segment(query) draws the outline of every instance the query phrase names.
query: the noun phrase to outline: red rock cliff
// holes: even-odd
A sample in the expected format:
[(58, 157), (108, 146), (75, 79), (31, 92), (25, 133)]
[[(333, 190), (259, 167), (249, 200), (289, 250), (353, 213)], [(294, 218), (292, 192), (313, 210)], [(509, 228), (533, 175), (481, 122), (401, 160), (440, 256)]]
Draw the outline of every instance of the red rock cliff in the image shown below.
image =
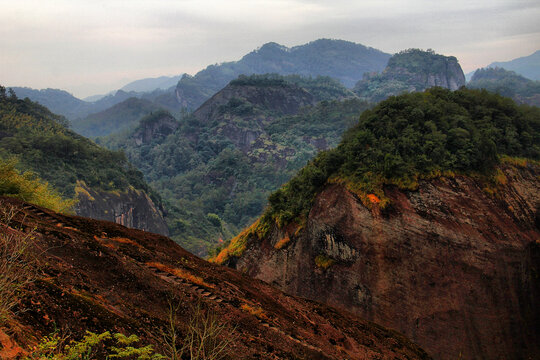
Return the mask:
[[(252, 276), (278, 286), (285, 291), (346, 309), (378, 323), (402, 332), (426, 349), (436, 359), (513, 359), (536, 358), (540, 353), (540, 283), (539, 279), (540, 259), (540, 169), (530, 166), (524, 169), (505, 166), (498, 195), (489, 195), (480, 183), (468, 177), (441, 178), (422, 182), (417, 191), (401, 191), (395, 188), (384, 189), (392, 205), (383, 211), (376, 207), (368, 209), (342, 185), (329, 185), (316, 197), (305, 228), (298, 234), (275, 228), (262, 240), (249, 239), (247, 249), (240, 258), (229, 259), (230, 264)], [(281, 239), (290, 238), (288, 243)]]

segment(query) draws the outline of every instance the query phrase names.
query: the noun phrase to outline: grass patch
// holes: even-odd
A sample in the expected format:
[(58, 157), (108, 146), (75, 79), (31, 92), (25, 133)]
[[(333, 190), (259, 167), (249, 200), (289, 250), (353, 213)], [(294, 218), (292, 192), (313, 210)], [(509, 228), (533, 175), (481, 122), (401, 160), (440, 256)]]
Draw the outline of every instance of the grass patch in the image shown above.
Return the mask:
[(327, 269), (335, 263), (335, 260), (323, 254), (319, 254), (315, 259), (315, 262), (316, 266), (322, 269)]

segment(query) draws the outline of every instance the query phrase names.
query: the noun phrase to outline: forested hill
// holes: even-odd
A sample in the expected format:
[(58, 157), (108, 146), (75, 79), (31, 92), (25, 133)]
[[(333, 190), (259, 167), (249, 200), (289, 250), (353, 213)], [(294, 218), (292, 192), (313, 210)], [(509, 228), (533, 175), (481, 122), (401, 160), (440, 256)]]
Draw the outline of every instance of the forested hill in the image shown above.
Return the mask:
[(395, 185), (403, 189), (415, 189), (420, 179), (449, 174), (478, 174), (490, 179), (495, 175), (495, 167), (504, 156), (521, 157), (540, 160), (540, 109), (535, 107), (519, 106), (510, 99), (482, 90), (471, 90), (463, 88), (454, 92), (440, 88), (433, 88), (421, 93), (406, 94), (390, 98), (362, 114), (358, 123), (346, 132), (337, 148), (322, 152), (285, 185), (269, 197), (269, 206), (258, 225), (259, 229), (266, 229), (274, 223), (283, 225), (294, 221), (301, 224), (309, 212), (315, 195), (330, 182), (341, 182), (346, 184), (368, 205), (373, 198), (383, 207), (388, 203), (384, 190), (385, 185)]
[(352, 87), (366, 73), (382, 71), (386, 65), (390, 55), (375, 49), (351, 42), (340, 40), (320, 39), (306, 44), (290, 48), (274, 43), (268, 43), (246, 55), (240, 61), (227, 62), (209, 66), (193, 76), (184, 75), (177, 85), (176, 92), (177, 97), (182, 106), (192, 109), (196, 108), (231, 81), (240, 75), (246, 75), (272, 73), (283, 75), (297, 74), (305, 77), (328, 76), (338, 80), (347, 87)]
[[(64, 196), (69, 198), (78, 197), (77, 211), (79, 215), (97, 217), (115, 221), (115, 217), (129, 212), (128, 205), (125, 198), (134, 203), (141, 200), (141, 207), (153, 202), (145, 194), (152, 197), (157, 206), (160, 202), (159, 197), (146, 183), (141, 172), (129, 163), (124, 154), (108, 150), (66, 128), (66, 118), (54, 114), (44, 107), (27, 99), (19, 100), (14, 93), (7, 95), (4, 87), (0, 87), (0, 157), (4, 159), (17, 158), (19, 169), (33, 171), (50, 184)], [(151, 224), (145, 229), (166, 233), (166, 226)], [(101, 193), (113, 200), (106, 203), (98, 201)], [(158, 220), (161, 216), (156, 209), (155, 215)], [(131, 223), (131, 226), (138, 227), (136, 223)]]
[(474, 74), (471, 80), (466, 86), (470, 88), (483, 89), (497, 93), (503, 96), (510, 97), (519, 103), (524, 103), (536, 106), (540, 106), (540, 81), (534, 81), (524, 77), (512, 71), (508, 71), (502, 68), (487, 68), (483, 69), (478, 69)]
[[(320, 150), (335, 146), (344, 130), (354, 123), (368, 104), (355, 98), (344, 99), (352, 93), (336, 81), (328, 78), (281, 77), (277, 75), (255, 75), (250, 77), (240, 77), (215, 95), (191, 115), (185, 116), (176, 124), (166, 112), (154, 113), (143, 119), (140, 126), (131, 132), (97, 140), (111, 148), (124, 150), (129, 159), (141, 170), (167, 203), (169, 227), (173, 238), (191, 251), (203, 255), (220, 241), (230, 238), (262, 212), (266, 204), (268, 194), (279, 187)], [(318, 99), (327, 99), (318, 103)]]

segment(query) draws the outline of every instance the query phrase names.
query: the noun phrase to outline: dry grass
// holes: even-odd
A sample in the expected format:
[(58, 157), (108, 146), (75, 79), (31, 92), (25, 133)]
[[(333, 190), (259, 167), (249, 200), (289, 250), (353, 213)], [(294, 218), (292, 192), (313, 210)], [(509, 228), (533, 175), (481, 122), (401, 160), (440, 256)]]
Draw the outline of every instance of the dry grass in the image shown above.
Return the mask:
[(17, 223), (13, 220), (20, 210), (9, 204), (0, 202), (0, 326), (4, 325), (14, 314), (14, 309), (18, 303), (24, 288), (35, 280), (37, 273), (35, 265), (35, 259), (32, 255), (31, 248), (34, 240), (35, 230), (24, 231), (22, 223)]
[(259, 239), (261, 239), (267, 234), (269, 229), (269, 225), (261, 223), (260, 219), (259, 219), (231, 240), (230, 244), (225, 248), (214, 258), (209, 259), (209, 261), (214, 262), (218, 264), (222, 264), (228, 259), (233, 256), (241, 256), (246, 249), (248, 240), (251, 236), (255, 236)]
[(234, 334), (235, 329), (220, 321), (219, 317), (214, 313), (202, 307), (201, 303), (199, 303), (191, 309), (191, 316), (183, 339), (180, 338), (179, 322), (177, 316), (180, 304), (174, 305), (170, 301), (170, 308), (168, 316), (168, 325), (167, 329), (163, 334), (165, 353), (168, 359), (175, 360), (180, 360), (186, 358), (193, 360), (216, 360), (229, 358), (231, 345), (235, 342), (237, 338)]
[(199, 285), (211, 288), (215, 286), (204, 281), (204, 279), (189, 272), (183, 269), (173, 268), (163, 264), (155, 262), (151, 262), (146, 264), (149, 266), (174, 275)]

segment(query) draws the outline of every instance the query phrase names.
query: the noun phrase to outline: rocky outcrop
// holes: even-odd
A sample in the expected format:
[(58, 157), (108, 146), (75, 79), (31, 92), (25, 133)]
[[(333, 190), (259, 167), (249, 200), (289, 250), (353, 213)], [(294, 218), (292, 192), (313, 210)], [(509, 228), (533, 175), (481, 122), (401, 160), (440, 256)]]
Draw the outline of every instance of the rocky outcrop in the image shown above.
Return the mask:
[(91, 189), (82, 182), (78, 182), (76, 189), (78, 202), (75, 209), (77, 215), (100, 220), (105, 220), (117, 223), (128, 227), (147, 231), (168, 236), (168, 228), (163, 216), (162, 209), (159, 209), (144, 191), (131, 188), (124, 192), (116, 191), (106, 191)]
[(456, 58), (452, 56), (449, 57), (437, 54), (432, 51), (424, 51), (417, 49), (411, 49), (396, 54), (388, 61), (388, 65), (381, 74), (365, 74), (364, 78), (356, 84), (355, 91), (360, 97), (370, 101), (377, 102), (385, 99), (391, 96), (398, 95), (404, 92), (419, 92), (435, 86), (446, 88), (454, 91), (465, 85), (466, 81), (465, 76)]
[[(223, 137), (229, 140), (246, 155), (256, 149), (257, 155), (250, 154), (254, 159), (266, 161), (269, 154), (276, 154), (276, 146), (269, 141), (265, 127), (279, 116), (297, 114), (301, 108), (316, 104), (315, 97), (304, 89), (281, 79), (262, 79), (252, 80), (253, 84), (248, 82), (249, 80), (237, 80), (232, 82), (199, 107), (193, 114), (199, 121), (207, 126), (214, 124), (212, 132), (215, 136)], [(282, 162), (286, 154), (280, 153), (272, 157), (274, 161)], [(306, 136), (304, 140), (307, 144), (315, 140)], [(295, 150), (286, 148), (287, 153)], [(319, 145), (324, 145), (319, 140)], [(259, 159), (262, 155), (265, 159)]]
[(229, 263), (243, 272), (277, 286), (288, 292), (336, 306), (402, 332), (425, 348), (436, 359), (534, 359), (540, 352), (540, 282), (538, 277), (540, 264), (540, 168), (529, 164), (525, 167), (503, 166), (499, 187), (494, 195), (479, 182), (467, 177), (440, 178), (421, 182), (417, 191), (402, 191), (394, 187), (386, 187), (385, 192), (392, 204), (383, 211), (375, 205), (367, 207), (341, 184), (328, 185), (316, 198), (303, 230), (273, 228), (265, 239), (250, 238), (245, 253)]
[[(223, 112), (223, 106), (230, 104), (231, 100), (242, 101), (248, 103), (252, 106), (257, 106), (273, 112), (277, 114), (286, 115), (296, 114), (301, 107), (315, 104), (315, 97), (305, 90), (292, 84), (284, 83), (277, 86), (273, 84), (246, 85), (242, 84), (237, 85), (233, 82), (221, 90), (197, 109), (194, 114), (200, 121), (207, 121), (211, 118), (215, 118), (221, 112)], [(232, 103), (231, 106), (235, 105), (238, 107), (243, 104)]]
[(154, 140), (162, 139), (174, 132), (179, 126), (177, 120), (169, 113), (165, 111), (158, 111), (147, 116), (140, 121), (140, 125), (133, 134), (134, 142), (138, 145), (148, 144)]
[[(198, 328), (203, 319), (212, 320), (198, 333), (207, 337), (209, 344), (222, 344), (224, 338), (228, 341), (222, 359), (302, 359), (325, 360), (348, 359), (352, 360), (375, 359), (387, 360), (406, 359), (431, 359), (424, 351), (400, 334), (325, 305), (288, 295), (266, 284), (243, 275), (236, 271), (213, 265), (184, 250), (173, 241), (160, 235), (125, 228), (113, 223), (63, 215), (9, 198), (0, 197), (0, 207), (13, 206), (20, 209), (9, 223), (16, 237), (24, 228), (33, 229), (35, 236), (31, 250), (39, 253), (34, 264), (40, 268), (35, 280), (25, 290), (25, 295), (17, 305), (18, 312), (9, 323), (11, 339), (5, 337), (0, 327), (0, 344), (5, 347), (0, 354), (7, 355), (4, 359), (14, 359), (21, 355), (21, 348), (28, 349), (35, 345), (34, 339), (40, 339), (62, 328), (70, 340), (81, 339), (86, 330), (101, 334), (105, 331), (139, 335), (142, 345), (153, 345), (157, 352), (166, 353), (171, 308), (176, 309), (174, 313), (179, 346), (190, 345), (184, 341), (188, 325)], [(104, 354), (92, 353), (92, 359), (105, 359)], [(210, 332), (216, 325), (220, 326), (219, 334)], [(0, 221), (0, 232), (8, 226)]]

